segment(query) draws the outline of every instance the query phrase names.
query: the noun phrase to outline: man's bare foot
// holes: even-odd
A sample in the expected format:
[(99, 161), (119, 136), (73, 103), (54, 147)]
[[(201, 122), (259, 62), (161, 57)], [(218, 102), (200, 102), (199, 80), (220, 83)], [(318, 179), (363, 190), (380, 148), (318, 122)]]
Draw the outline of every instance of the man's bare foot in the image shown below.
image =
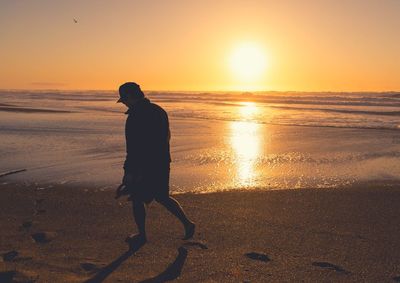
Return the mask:
[(191, 222), (187, 225), (186, 224), (185, 231), (185, 235), (183, 239), (183, 240), (187, 240), (191, 239), (194, 235), (195, 231), (195, 223)]
[(145, 235), (139, 234), (133, 234), (129, 236), (125, 239), (125, 242), (129, 244), (130, 249), (138, 248), (144, 245), (147, 241), (147, 239)]

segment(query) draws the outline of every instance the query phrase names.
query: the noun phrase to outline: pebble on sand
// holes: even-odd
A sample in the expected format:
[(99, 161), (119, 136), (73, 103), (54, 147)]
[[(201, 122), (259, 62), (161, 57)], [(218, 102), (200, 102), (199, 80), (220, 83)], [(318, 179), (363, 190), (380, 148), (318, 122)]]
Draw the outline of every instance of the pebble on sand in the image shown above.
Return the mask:
[(7, 262), (11, 261), (20, 254), (17, 251), (13, 250), (14, 251), (10, 251), (4, 254), (3, 255), (2, 257), (3, 261), (7, 261)]
[(328, 269), (334, 270), (334, 271), (347, 274), (350, 273), (341, 267), (337, 265), (329, 263), (330, 262), (313, 262), (312, 265), (315, 266)]
[(209, 248), (207, 247), (208, 246), (200, 242), (188, 241), (189, 242), (185, 242), (184, 245), (187, 246), (191, 246), (198, 247), (204, 250)]
[(40, 244), (44, 244), (49, 242), (53, 240), (57, 235), (57, 233), (55, 232), (39, 232), (31, 235), (31, 236), (34, 241), (35, 242)]
[(265, 254), (258, 253), (254, 252), (252, 252), (244, 254), (249, 258), (254, 260), (258, 260), (261, 261), (266, 262), (270, 261), (269, 257)]

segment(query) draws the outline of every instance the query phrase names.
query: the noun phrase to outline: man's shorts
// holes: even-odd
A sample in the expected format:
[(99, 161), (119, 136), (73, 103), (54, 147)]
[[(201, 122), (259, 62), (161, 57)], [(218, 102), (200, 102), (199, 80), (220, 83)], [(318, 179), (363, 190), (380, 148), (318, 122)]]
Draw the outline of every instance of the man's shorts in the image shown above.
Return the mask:
[(150, 170), (148, 172), (144, 172), (143, 177), (140, 181), (135, 183), (131, 185), (129, 189), (130, 193), (130, 199), (141, 201), (149, 204), (152, 200), (161, 200), (169, 197), (169, 180), (170, 170), (169, 166), (163, 166), (163, 167)]

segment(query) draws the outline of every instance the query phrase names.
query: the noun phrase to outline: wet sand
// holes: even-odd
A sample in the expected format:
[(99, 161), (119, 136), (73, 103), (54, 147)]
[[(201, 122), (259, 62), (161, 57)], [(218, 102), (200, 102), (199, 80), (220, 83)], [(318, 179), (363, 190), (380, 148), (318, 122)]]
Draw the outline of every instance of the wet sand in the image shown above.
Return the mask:
[(129, 282), (162, 282), (170, 280), (182, 282), (395, 282), (400, 280), (400, 187), (396, 185), (382, 187), (377, 183), (343, 190), (335, 189), (309, 189), (270, 191), (226, 192), (203, 194), (181, 194), (176, 196), (192, 219), (198, 224), (194, 239), (190, 241), (179, 240), (184, 231), (177, 221), (155, 202), (150, 205), (147, 222), (149, 242), (137, 251), (129, 252), (124, 240), (127, 235), (136, 232), (132, 220), (130, 203), (122, 199), (117, 201), (113, 197), (113, 192), (63, 186), (47, 189), (29, 186), (4, 184), (0, 186), (0, 251), (2, 255), (0, 262), (0, 283), (11, 278), (17, 282), (28, 282), (36, 279), (40, 282)]
[[(148, 94), (149, 98), (161, 106), (168, 112), (172, 137), (171, 142), (171, 189), (175, 192), (214, 192), (219, 190), (257, 187), (281, 189), (304, 188), (328, 188), (346, 186), (360, 182), (396, 180), (400, 182), (400, 126), (397, 117), (400, 101), (397, 93), (288, 93), (274, 92), (249, 94), (212, 92), (208, 93), (159, 92)], [(17, 183), (26, 181), (53, 184), (81, 184), (93, 187), (116, 187), (122, 178), (122, 168), (126, 153), (124, 131), (126, 106), (116, 102), (116, 91), (20, 91), (0, 90), (0, 172), (26, 168), (26, 172), (7, 177), (7, 181)]]
[(33, 113), (74, 113), (71, 111), (62, 110), (48, 109), (34, 108), (16, 107), (5, 104), (1, 104), (0, 102), (0, 111), (13, 112)]

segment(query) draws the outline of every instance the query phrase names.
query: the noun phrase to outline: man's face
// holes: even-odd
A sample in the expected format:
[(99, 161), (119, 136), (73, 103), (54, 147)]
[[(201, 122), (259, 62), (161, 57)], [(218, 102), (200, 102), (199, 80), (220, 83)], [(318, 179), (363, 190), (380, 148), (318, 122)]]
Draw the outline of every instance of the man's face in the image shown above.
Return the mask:
[(121, 102), (129, 108), (133, 106), (133, 105), (139, 100), (132, 97), (133, 96), (128, 96), (127, 98), (122, 100)]
[(122, 103), (128, 107), (129, 107), (128, 102), (126, 99), (124, 99), (120, 101), (122, 102)]

